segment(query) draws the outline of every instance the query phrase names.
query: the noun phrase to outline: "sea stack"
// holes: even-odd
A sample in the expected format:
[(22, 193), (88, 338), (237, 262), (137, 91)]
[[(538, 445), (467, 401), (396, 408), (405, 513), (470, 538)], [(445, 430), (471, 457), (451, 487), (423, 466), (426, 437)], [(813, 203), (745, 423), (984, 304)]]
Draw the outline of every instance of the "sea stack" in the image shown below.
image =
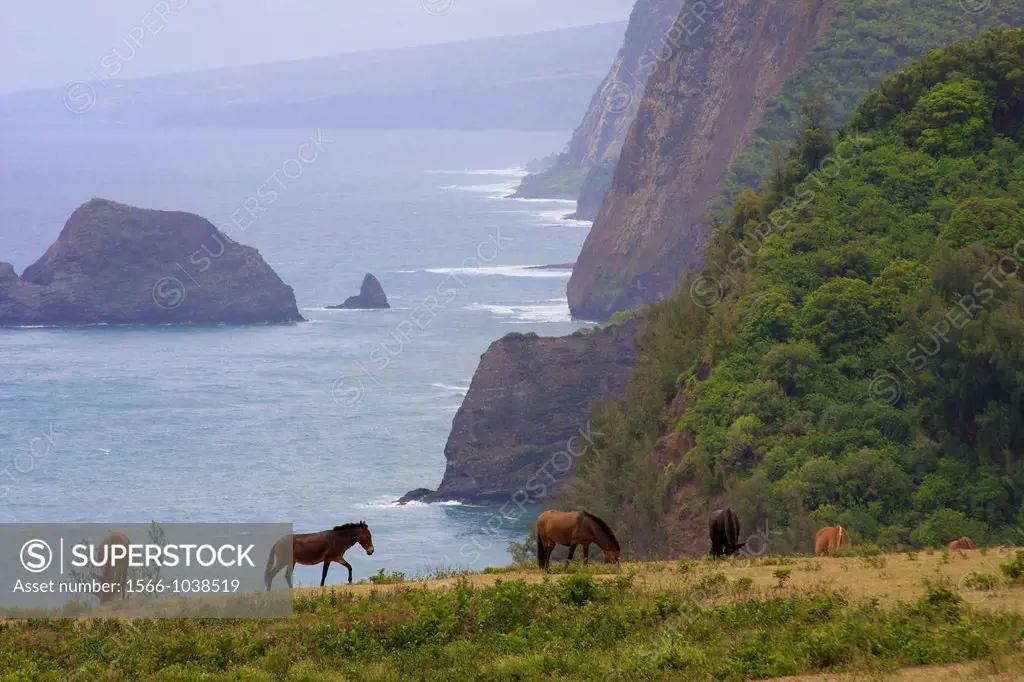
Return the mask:
[(10, 263), (4, 262), (0, 262), (0, 284), (15, 280), (18, 278), (17, 274), (14, 268)]
[(326, 306), (330, 309), (386, 309), (390, 308), (386, 295), (378, 279), (372, 273), (367, 273), (364, 278), (358, 295), (348, 297), (341, 305)]
[(41, 258), (12, 279), (13, 269), (0, 265), (0, 326), (69, 326), (99, 324), (236, 324), (302, 322), (292, 288), (283, 283), (255, 249), (233, 241), (202, 217), (184, 212), (149, 210), (94, 198), (73, 211), (56, 240)]

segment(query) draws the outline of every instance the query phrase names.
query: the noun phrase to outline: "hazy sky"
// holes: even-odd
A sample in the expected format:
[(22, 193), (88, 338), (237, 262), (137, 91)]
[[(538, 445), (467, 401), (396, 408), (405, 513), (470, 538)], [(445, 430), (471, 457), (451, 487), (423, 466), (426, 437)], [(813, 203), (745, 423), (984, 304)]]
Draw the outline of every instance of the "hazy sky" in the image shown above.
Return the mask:
[(5, 3), (0, 30), (0, 92), (58, 86), (77, 79), (91, 80), (90, 70), (102, 75), (101, 61), (116, 54), (123, 78), (217, 67), (449, 41), (485, 36), (522, 33), (627, 19), (634, 0), (361, 0), (100, 0), (10, 0)]

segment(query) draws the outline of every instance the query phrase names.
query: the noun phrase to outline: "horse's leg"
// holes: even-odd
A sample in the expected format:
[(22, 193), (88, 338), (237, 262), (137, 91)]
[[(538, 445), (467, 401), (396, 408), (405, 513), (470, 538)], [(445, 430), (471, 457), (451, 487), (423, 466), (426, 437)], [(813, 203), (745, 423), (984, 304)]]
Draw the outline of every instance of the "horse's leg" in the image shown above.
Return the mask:
[(353, 574), (351, 565), (343, 558), (345, 557), (340, 557), (338, 560), (339, 563), (344, 566), (348, 569), (348, 583), (351, 584), (352, 582), (352, 576)]
[(566, 566), (568, 566), (570, 561), (573, 559), (576, 549), (578, 545), (576, 544), (569, 544), (569, 550), (566, 562)]
[(550, 566), (550, 558), (556, 543), (552, 541), (546, 540), (543, 547), (544, 551), (544, 570), (547, 571)]
[(322, 573), (322, 577), (320, 585), (322, 588), (325, 584), (325, 581), (327, 576), (330, 564), (330, 560), (325, 560)]
[(583, 543), (583, 549), (584, 563), (589, 563), (589, 549), (590, 543)]
[(267, 580), (267, 590), (270, 591), (271, 587), (271, 583), (278, 573), (286, 567), (282, 565), (276, 567), (272, 569)]
[(294, 561), (287, 566), (285, 577), (289, 588), (292, 588), (293, 586), (292, 578), (295, 564)]

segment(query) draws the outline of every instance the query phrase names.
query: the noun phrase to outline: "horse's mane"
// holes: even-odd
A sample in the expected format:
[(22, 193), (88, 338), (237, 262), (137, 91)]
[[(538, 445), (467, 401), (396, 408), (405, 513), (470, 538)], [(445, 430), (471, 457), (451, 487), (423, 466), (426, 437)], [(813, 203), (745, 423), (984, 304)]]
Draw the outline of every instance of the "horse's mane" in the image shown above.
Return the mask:
[(340, 531), (347, 530), (355, 528), (366, 528), (367, 524), (362, 520), (355, 523), (348, 523), (332, 527), (334, 531)]
[(616, 551), (620, 551), (620, 545), (614, 533), (608, 525), (600, 518), (586, 511), (582, 511), (583, 514), (597, 524), (611, 541)]

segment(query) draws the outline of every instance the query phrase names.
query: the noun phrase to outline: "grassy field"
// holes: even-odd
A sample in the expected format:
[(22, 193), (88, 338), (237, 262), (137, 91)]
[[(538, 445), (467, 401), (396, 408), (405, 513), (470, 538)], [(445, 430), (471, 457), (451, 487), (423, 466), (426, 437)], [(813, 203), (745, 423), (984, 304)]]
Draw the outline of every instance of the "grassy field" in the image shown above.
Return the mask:
[(1010, 552), (983, 551), (868, 554), (829, 558), (771, 557), (732, 560), (626, 563), (617, 571), (602, 564), (559, 566), (549, 576), (528, 565), (432, 579), (295, 590), (295, 618), (284, 620), (27, 620), (0, 622), (0, 680), (160, 680), (571, 680), (730, 680), (780, 678), (798, 680), (923, 679), (934, 680), (1024, 680), (1024, 585), (1006, 580), (999, 568)]

